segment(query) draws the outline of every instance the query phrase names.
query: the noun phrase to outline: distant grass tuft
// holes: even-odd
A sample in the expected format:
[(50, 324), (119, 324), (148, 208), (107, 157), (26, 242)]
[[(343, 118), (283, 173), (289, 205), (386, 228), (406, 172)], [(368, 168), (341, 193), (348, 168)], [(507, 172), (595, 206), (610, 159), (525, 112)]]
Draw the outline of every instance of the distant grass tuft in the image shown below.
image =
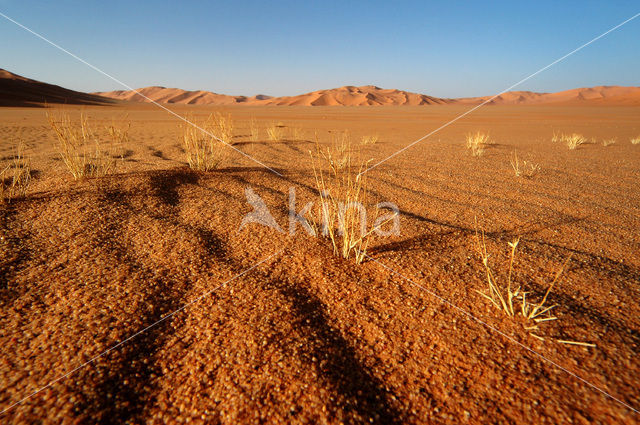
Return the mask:
[(363, 136), (361, 140), (361, 144), (366, 146), (367, 145), (373, 145), (377, 143), (379, 139), (379, 136), (377, 135), (366, 135), (368, 136)]
[(578, 147), (586, 143), (587, 143), (587, 139), (582, 135), (578, 133), (565, 134), (563, 133), (560, 134), (554, 133), (552, 139), (553, 142), (558, 142), (566, 144), (570, 150), (574, 150)]
[(281, 123), (277, 123), (277, 124), (274, 122), (266, 129), (268, 138), (273, 142), (279, 142), (282, 140), (283, 136), (283, 130), (281, 130), (285, 127)]
[(255, 118), (251, 118), (249, 125), (250, 125), (250, 140), (253, 142), (257, 142), (259, 139), (259, 128), (257, 122)]
[(489, 134), (481, 132), (467, 134), (466, 139), (466, 144), (467, 148), (471, 150), (472, 155), (476, 157), (483, 155), (486, 146), (492, 144)]

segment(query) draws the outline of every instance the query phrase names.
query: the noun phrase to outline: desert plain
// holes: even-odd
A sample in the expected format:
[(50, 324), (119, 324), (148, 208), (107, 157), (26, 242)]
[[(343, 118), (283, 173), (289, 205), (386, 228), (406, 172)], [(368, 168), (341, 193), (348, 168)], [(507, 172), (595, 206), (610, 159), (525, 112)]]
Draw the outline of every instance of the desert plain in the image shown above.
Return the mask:
[[(214, 112), (230, 115), (234, 129), (228, 153), (217, 169), (205, 172), (188, 168), (181, 138), (184, 122), (154, 104), (124, 102), (100, 106), (0, 107), (0, 158), (10, 163), (17, 141), (23, 141), (33, 175), (26, 194), (4, 203), (0, 211), (0, 401), (2, 423), (580, 423), (637, 423), (640, 404), (640, 231), (640, 146), (629, 141), (640, 135), (640, 106), (622, 104), (486, 105), (366, 172), (371, 202), (390, 202), (398, 206), (399, 233), (372, 237), (363, 263), (336, 255), (328, 238), (310, 236), (299, 223), (289, 232), (289, 195), (295, 189), (297, 210), (319, 197), (310, 154), (346, 134), (361, 157), (374, 165), (473, 107), (465, 104), (408, 106), (223, 106), (162, 104), (178, 115), (201, 121)], [(74, 180), (62, 161), (46, 113), (82, 114), (96, 124), (130, 123), (127, 141), (120, 149), (113, 174)], [(487, 300), (487, 275), (477, 244), (477, 231), (484, 231), (490, 265), (502, 283), (506, 277), (511, 251), (509, 244), (519, 237), (511, 280), (539, 302), (559, 270), (563, 270), (547, 299), (556, 316), (531, 332), (521, 314), (510, 316)], [(242, 221), (253, 209), (246, 196), (248, 187), (262, 199), (281, 229)], [(471, 155), (464, 137), (479, 130), (491, 136), (481, 156)], [(540, 167), (530, 178), (516, 176), (511, 163), (515, 155)], [(588, 141), (574, 149), (552, 139), (555, 133), (581, 133)], [(282, 133), (277, 141), (266, 135), (274, 123)], [(375, 143), (360, 143), (363, 137), (376, 135)]]

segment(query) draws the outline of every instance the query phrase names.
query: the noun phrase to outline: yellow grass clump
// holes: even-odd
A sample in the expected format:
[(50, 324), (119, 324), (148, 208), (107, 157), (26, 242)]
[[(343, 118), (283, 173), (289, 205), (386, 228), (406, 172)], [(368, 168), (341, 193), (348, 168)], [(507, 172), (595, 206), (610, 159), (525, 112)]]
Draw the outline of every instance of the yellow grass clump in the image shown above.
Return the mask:
[(614, 144), (618, 142), (617, 141), (616, 138), (612, 138), (608, 139), (603, 139), (602, 144), (606, 147)]
[(516, 177), (532, 178), (538, 173), (540, 169), (539, 165), (533, 162), (525, 160), (521, 161), (518, 157), (516, 152), (514, 152), (511, 158), (511, 165), (514, 171)]
[(8, 164), (0, 165), (0, 202), (8, 202), (12, 199), (25, 196), (27, 190), (31, 180), (31, 171), (30, 160), (24, 155), (25, 146), (21, 140), (17, 145), (15, 153)]
[(361, 140), (361, 144), (366, 146), (367, 145), (373, 145), (377, 143), (379, 139), (379, 137), (376, 133), (375, 135), (369, 135), (363, 136)]
[[(488, 287), (486, 292), (476, 291), (496, 307), (509, 316), (513, 317), (520, 315), (525, 319), (526, 323), (524, 327), (532, 336), (544, 340), (544, 338), (534, 333), (539, 330), (539, 325), (558, 318), (550, 312), (558, 305), (554, 304), (549, 305), (547, 301), (552, 290), (558, 282), (572, 256), (569, 256), (562, 266), (556, 273), (554, 278), (548, 287), (540, 302), (533, 302), (529, 296), (530, 292), (524, 291), (521, 286), (516, 284), (513, 277), (514, 265), (519, 238), (508, 243), (510, 248), (509, 265), (505, 283), (500, 283), (489, 262), (490, 256), (487, 251), (484, 231), (479, 232), (476, 227), (475, 241), (478, 252), (484, 267)], [(596, 346), (590, 343), (562, 340), (555, 340), (560, 343), (588, 346)]]
[(321, 147), (316, 136), (316, 153), (311, 152), (312, 164), (317, 190), (319, 194), (319, 201), (313, 217), (317, 222), (312, 227), (319, 233), (330, 239), (335, 254), (347, 258), (354, 258), (357, 264), (364, 260), (374, 228), (367, 229), (366, 216), (366, 209), (368, 198), (368, 192), (366, 174), (360, 174), (365, 170), (367, 163), (353, 157), (360, 154), (352, 150), (351, 140), (348, 134), (344, 134), (340, 137), (332, 140), (332, 144), (328, 147)]
[(486, 146), (492, 144), (489, 134), (481, 132), (467, 134), (466, 139), (466, 145), (468, 149), (470, 149), (473, 156), (478, 157), (482, 155)]
[(301, 128), (297, 127), (291, 127), (290, 130), (290, 139), (293, 141), (302, 141), (304, 138), (303, 132)]
[(227, 155), (229, 146), (225, 140), (230, 140), (230, 132), (232, 129), (230, 118), (215, 114), (208, 117), (206, 121), (199, 122), (192, 118), (188, 119), (189, 123), (182, 124), (182, 142), (187, 162), (190, 168), (200, 171), (209, 171), (218, 168)]
[(259, 128), (257, 122), (255, 118), (251, 118), (249, 125), (250, 126), (249, 130), (250, 134), (250, 140), (253, 142), (257, 142), (259, 139)]
[(578, 133), (565, 134), (563, 133), (554, 133), (553, 138), (552, 136), (552, 141), (557, 143), (558, 142), (566, 144), (569, 149), (574, 150), (581, 145), (587, 143), (587, 139), (582, 135)]
[(285, 126), (280, 123), (271, 123), (271, 125), (266, 129), (268, 138), (273, 142), (277, 142), (281, 141), (283, 136), (283, 132), (282, 130)]
[(633, 138), (630, 140), (633, 145), (635, 145), (640, 144), (640, 136)]
[(117, 152), (128, 139), (128, 133), (131, 123), (125, 120), (118, 125), (115, 122), (106, 127), (106, 135), (99, 135), (96, 128), (90, 124), (86, 115), (82, 112), (78, 121), (74, 121), (69, 114), (63, 113), (57, 116), (51, 113), (47, 113), (49, 123), (56, 136), (58, 142), (56, 147), (60, 156), (68, 170), (76, 180), (86, 177), (95, 177), (107, 175), (115, 172), (118, 158)]
[(219, 140), (227, 144), (231, 144), (233, 137), (233, 121), (230, 114), (223, 115), (222, 113), (216, 112), (209, 117), (207, 126), (209, 130), (208, 131), (215, 135)]

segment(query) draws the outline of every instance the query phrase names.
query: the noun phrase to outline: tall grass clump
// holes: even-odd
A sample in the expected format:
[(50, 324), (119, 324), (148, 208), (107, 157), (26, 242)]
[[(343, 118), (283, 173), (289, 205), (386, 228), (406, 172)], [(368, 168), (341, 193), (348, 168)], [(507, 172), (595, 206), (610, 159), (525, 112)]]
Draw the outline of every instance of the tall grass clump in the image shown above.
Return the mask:
[(57, 138), (57, 150), (66, 167), (75, 179), (108, 175), (115, 171), (117, 164), (118, 156), (116, 152), (128, 139), (128, 134), (130, 123), (121, 123), (117, 125), (113, 123), (105, 129), (106, 134), (99, 134), (97, 128), (89, 123), (88, 117), (82, 112), (78, 121), (73, 120), (67, 112), (57, 115), (47, 113), (49, 123)]
[(290, 130), (290, 139), (293, 141), (300, 141), (304, 139), (304, 137), (302, 129), (298, 127), (291, 127)]
[[(533, 333), (540, 330), (539, 326), (546, 322), (559, 319), (551, 312), (558, 305), (548, 303), (550, 293), (556, 285), (572, 256), (567, 258), (562, 266), (556, 273), (543, 296), (538, 302), (532, 300), (529, 292), (524, 290), (520, 285), (515, 283), (514, 274), (514, 265), (519, 241), (519, 237), (508, 243), (510, 250), (509, 263), (506, 278), (499, 279), (489, 261), (490, 256), (487, 250), (484, 231), (479, 232), (476, 225), (476, 232), (475, 237), (476, 247), (483, 264), (487, 283), (487, 291), (476, 291), (493, 304), (497, 308), (509, 316), (513, 317), (520, 316), (524, 318), (526, 323), (524, 327), (532, 336), (544, 340), (541, 336)], [(566, 340), (555, 340), (562, 343), (587, 346), (594, 346), (593, 344)]]
[(360, 152), (352, 149), (351, 139), (346, 133), (340, 137), (332, 140), (331, 146), (321, 147), (316, 137), (316, 153), (311, 152), (312, 164), (316, 186), (319, 195), (317, 207), (312, 217), (317, 221), (313, 227), (317, 232), (331, 241), (335, 254), (347, 258), (354, 258), (357, 264), (364, 260), (371, 237), (375, 228), (367, 228), (366, 211), (368, 199), (368, 191), (366, 174), (361, 174), (366, 168), (367, 162), (360, 160)]
[(25, 155), (25, 145), (21, 140), (15, 149), (15, 153), (8, 164), (0, 165), (0, 202), (8, 202), (12, 199), (25, 196), (31, 180), (31, 169), (30, 160)]
[[(199, 122), (192, 118), (188, 119), (189, 123), (182, 124), (182, 142), (187, 162), (190, 168), (200, 171), (209, 171), (218, 168), (228, 153), (229, 143), (224, 140), (230, 140), (228, 131), (232, 130), (229, 119), (220, 115), (216, 116), (215, 114), (208, 117), (206, 121)], [(228, 132), (223, 135), (223, 131)]]
[(249, 123), (249, 130), (250, 134), (249, 136), (251, 141), (256, 143), (259, 139), (259, 128), (256, 119), (252, 117)]
[(224, 114), (217, 112), (210, 116), (208, 120), (209, 122), (207, 125), (209, 129), (209, 132), (213, 133), (218, 139), (227, 144), (231, 144), (233, 137), (233, 132), (234, 124), (232, 119), (231, 114)]
[(283, 130), (284, 126), (282, 123), (278, 123), (272, 122), (271, 124), (266, 130), (268, 138), (273, 142), (279, 142), (282, 140), (283, 136)]
[(491, 144), (491, 142), (489, 134), (481, 132), (477, 132), (475, 133), (470, 133), (466, 135), (466, 145), (468, 149), (470, 149), (473, 156), (477, 157), (481, 156), (484, 152), (486, 146)]
[(540, 169), (539, 165), (533, 162), (525, 160), (521, 161), (518, 157), (516, 152), (514, 152), (511, 158), (511, 165), (514, 171), (516, 177), (532, 178), (538, 173)]

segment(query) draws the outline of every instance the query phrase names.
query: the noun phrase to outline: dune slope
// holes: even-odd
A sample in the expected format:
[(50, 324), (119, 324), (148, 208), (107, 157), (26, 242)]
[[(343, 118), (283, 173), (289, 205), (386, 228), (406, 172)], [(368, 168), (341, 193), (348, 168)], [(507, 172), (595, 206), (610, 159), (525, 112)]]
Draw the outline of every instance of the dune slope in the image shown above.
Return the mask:
[(12, 73), (0, 68), (0, 106), (41, 106), (45, 103), (67, 104), (103, 105), (105, 104), (114, 103), (114, 99), (76, 91), (26, 78)]

